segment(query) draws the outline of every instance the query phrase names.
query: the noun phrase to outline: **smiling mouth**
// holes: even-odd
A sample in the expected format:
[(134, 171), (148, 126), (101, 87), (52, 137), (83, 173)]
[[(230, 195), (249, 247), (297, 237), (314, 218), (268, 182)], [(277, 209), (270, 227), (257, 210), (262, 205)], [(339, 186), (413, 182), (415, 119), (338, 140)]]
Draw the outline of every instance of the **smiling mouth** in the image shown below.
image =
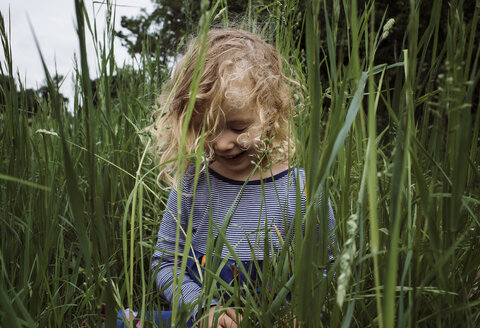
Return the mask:
[(246, 152), (241, 152), (235, 155), (223, 156), (225, 158), (229, 160), (238, 158), (244, 154)]
[(246, 153), (243, 151), (242, 152), (235, 155), (221, 156), (227, 160), (234, 160), (241, 157), (241, 156)]

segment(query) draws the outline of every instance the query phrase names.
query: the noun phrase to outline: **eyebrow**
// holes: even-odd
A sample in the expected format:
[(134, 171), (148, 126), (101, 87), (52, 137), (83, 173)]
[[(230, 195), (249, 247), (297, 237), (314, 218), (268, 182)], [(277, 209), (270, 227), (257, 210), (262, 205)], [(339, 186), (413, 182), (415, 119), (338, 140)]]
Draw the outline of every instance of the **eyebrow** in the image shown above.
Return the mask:
[(253, 120), (246, 119), (246, 120), (239, 119), (235, 119), (235, 120), (228, 121), (225, 123), (232, 124), (249, 124), (253, 123)]

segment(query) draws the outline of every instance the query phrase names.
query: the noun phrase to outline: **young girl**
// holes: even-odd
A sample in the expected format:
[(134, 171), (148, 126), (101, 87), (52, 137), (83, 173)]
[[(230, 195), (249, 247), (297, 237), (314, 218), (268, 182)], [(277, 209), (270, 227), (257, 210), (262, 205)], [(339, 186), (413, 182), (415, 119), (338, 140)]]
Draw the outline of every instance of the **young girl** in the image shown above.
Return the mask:
[[(255, 280), (261, 273), (261, 264), (265, 254), (276, 254), (292, 234), (290, 229), (295, 213), (299, 186), (303, 189), (305, 179), (303, 170), (289, 165), (294, 154), (295, 145), (289, 125), (293, 104), (286, 78), (282, 70), (282, 59), (278, 51), (255, 35), (242, 30), (214, 29), (208, 32), (203, 50), (201, 38), (192, 41), (184, 57), (178, 62), (173, 76), (160, 98), (159, 116), (152, 128), (155, 138), (155, 153), (160, 154), (161, 176), (173, 185), (160, 227), (152, 264), (156, 285), (170, 303), (177, 302), (179, 306), (189, 305), (191, 309), (189, 327), (199, 318), (205, 318), (200, 325), (216, 323), (216, 327), (236, 327), (242, 319), (241, 314), (224, 304), (230, 295), (224, 294), (206, 304), (200, 303), (204, 273), (202, 269), (206, 262), (220, 258), (225, 262), (219, 276), (229, 285), (237, 277), (246, 281), (245, 273)], [(185, 274), (175, 293), (174, 275), (179, 274), (190, 221), (192, 229)], [(195, 154), (203, 150), (205, 156), (198, 175), (195, 179), (195, 163), (186, 158), (185, 171), (178, 165), (178, 156)], [(201, 62), (202, 50), (205, 58), (196, 95), (191, 93), (191, 85), (195, 82), (196, 66)], [(220, 238), (223, 246), (216, 252), (208, 249), (208, 241)], [(183, 152), (179, 151), (183, 126), (189, 120)], [(155, 320), (165, 322), (172, 313), (164, 311)], [(194, 96), (195, 100), (191, 117), (187, 114), (190, 100)], [(330, 207), (329, 214), (329, 228), (333, 230), (334, 218)], [(305, 211), (306, 196), (302, 193), (300, 203)], [(237, 263), (233, 260), (232, 251), (236, 254)], [(177, 233), (177, 222), (182, 226)], [(175, 250), (180, 253), (175, 261)], [(252, 259), (260, 265), (252, 265)]]

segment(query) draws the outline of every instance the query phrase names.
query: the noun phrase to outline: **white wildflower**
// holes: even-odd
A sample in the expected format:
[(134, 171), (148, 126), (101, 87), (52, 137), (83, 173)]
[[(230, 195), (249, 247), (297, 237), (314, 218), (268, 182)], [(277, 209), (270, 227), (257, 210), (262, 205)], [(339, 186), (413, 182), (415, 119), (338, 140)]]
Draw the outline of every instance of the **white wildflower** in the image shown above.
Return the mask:
[(385, 24), (383, 29), (387, 31), (389, 31), (393, 26), (395, 22), (395, 19), (394, 18), (390, 18)]
[(34, 133), (56, 136), (58, 137), (58, 133), (54, 132), (56, 131), (43, 129), (39, 129)]
[(358, 214), (354, 214), (350, 216), (347, 222), (347, 232), (348, 238), (344, 246), (344, 249), (340, 258), (340, 274), (337, 281), (337, 302), (340, 307), (342, 307), (347, 292), (349, 280), (351, 276), (352, 272), (351, 268), (356, 254), (356, 247), (355, 240), (358, 228)]
[(391, 29), (392, 29), (395, 22), (395, 20), (394, 18), (390, 18), (385, 24), (383, 28), (383, 32), (381, 36), (380, 40), (383, 40), (387, 38), (390, 33)]

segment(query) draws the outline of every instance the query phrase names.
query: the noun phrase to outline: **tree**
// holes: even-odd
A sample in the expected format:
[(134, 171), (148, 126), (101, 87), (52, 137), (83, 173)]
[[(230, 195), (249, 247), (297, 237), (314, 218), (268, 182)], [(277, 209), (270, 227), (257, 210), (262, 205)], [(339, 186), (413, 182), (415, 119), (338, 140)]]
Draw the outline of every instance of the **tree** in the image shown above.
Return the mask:
[[(122, 27), (130, 32), (117, 31), (116, 35), (122, 39), (124, 45), (132, 55), (145, 51), (164, 68), (175, 57), (185, 37), (196, 30), (200, 16), (200, 0), (193, 1), (163, 0), (152, 0), (155, 4), (155, 10), (150, 14), (143, 10), (141, 15), (131, 18), (122, 15), (121, 22)], [(385, 17), (384, 23), (391, 18), (396, 19), (389, 31), (388, 38), (381, 42), (376, 52), (375, 63), (380, 64), (386, 63), (390, 64), (402, 61), (402, 50), (406, 47), (405, 32), (408, 28), (410, 11), (410, 2), (406, 0), (393, 1), (379, 0), (375, 2), (375, 28), (382, 34), (381, 20)], [(252, 3), (254, 20), (260, 22), (269, 22), (275, 15), (268, 10), (275, 10), (276, 6), (282, 6), (282, 2), (275, 2), (264, 0), (228, 0), (223, 3), (227, 8), (229, 16), (245, 16)], [(345, 12), (338, 12), (337, 23), (334, 27), (337, 34), (336, 44), (337, 54), (337, 59), (345, 62), (349, 60), (345, 55), (349, 53), (349, 30), (346, 23), (349, 18), (345, 16)], [(425, 0), (416, 2), (415, 10), (419, 11), (419, 38), (426, 31), (429, 25), (432, 6), (442, 0)], [(447, 37), (447, 21), (452, 19), (448, 3), (442, 3), (438, 36), (441, 41)], [(477, 1), (464, 1), (462, 17), (466, 21), (471, 21)], [(297, 1), (295, 9), (295, 16), (300, 22), (306, 10), (305, 1)], [(303, 24), (297, 24), (295, 33), (300, 43), (300, 49), (305, 49), (305, 38), (300, 29)], [(322, 12), (319, 16), (322, 35), (325, 36), (327, 27), (322, 5)], [(360, 12), (370, 4), (371, 0), (359, 0), (357, 5)], [(334, 13), (334, 3), (328, 1), (324, 2), (327, 13)], [(432, 58), (432, 47), (428, 47), (425, 54), (421, 54), (426, 58)], [(329, 79), (329, 74), (324, 66), (321, 74), (324, 79)], [(360, 57), (364, 56), (366, 50), (361, 43), (360, 48)], [(480, 33), (476, 33), (476, 43), (480, 43)], [(322, 48), (327, 51), (326, 40), (323, 40)], [(329, 24), (334, 24), (334, 18), (330, 15)], [(473, 98), (478, 102), (478, 91)], [(429, 65), (429, 61), (425, 61), (423, 65)], [(394, 74), (385, 78), (393, 78)]]
[[(27, 113), (28, 117), (31, 117), (36, 114), (42, 108), (42, 104), (46, 104), (50, 101), (50, 93), (48, 88), (45, 84), (37, 90), (30, 88), (26, 90), (20, 82), (20, 90), (17, 89), (16, 83), (13, 77), (8, 75), (0, 75), (0, 112), (4, 112), (9, 107), (16, 105), (18, 110)], [(58, 90), (58, 88), (64, 79), (62, 75), (57, 74), (52, 78)], [(58, 96), (61, 102), (64, 106), (68, 106), (69, 99), (59, 92), (58, 91)], [(50, 108), (48, 105), (46, 106), (46, 108)]]
[(121, 26), (130, 32), (117, 31), (116, 35), (122, 39), (123, 44), (131, 55), (134, 55), (145, 51), (162, 63), (166, 65), (169, 59), (173, 57), (177, 53), (177, 49), (185, 35), (191, 31), (190, 27), (194, 25), (188, 22), (197, 21), (200, 15), (200, 5), (199, 1), (195, 1), (155, 0), (156, 6), (152, 13), (147, 13), (144, 8), (139, 16), (130, 18), (122, 15), (121, 22)]
[[(131, 55), (139, 54), (145, 51), (162, 64), (166, 66), (170, 59), (176, 55), (184, 42), (184, 38), (195, 32), (201, 15), (200, 5), (200, 1), (156, 0), (152, 0), (155, 4), (155, 8), (152, 13), (147, 13), (144, 8), (138, 17), (132, 17), (122, 16), (121, 21), (121, 26), (129, 32), (117, 31), (116, 36), (122, 39), (123, 44)], [(235, 15), (239, 15), (244, 14), (248, 6), (248, 1), (236, 0), (232, 1), (228, 1), (228, 13)]]

